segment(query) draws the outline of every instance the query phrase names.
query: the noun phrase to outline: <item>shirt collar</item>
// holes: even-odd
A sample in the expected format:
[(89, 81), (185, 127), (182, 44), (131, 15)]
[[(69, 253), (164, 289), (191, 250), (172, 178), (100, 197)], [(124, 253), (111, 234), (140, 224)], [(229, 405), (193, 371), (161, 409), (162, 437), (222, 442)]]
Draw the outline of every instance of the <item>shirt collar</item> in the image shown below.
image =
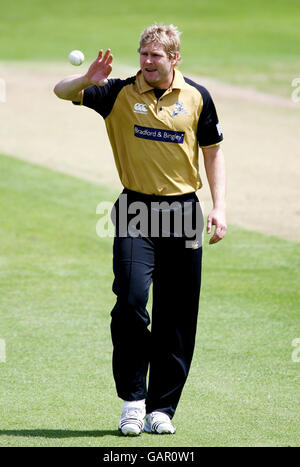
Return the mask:
[[(141, 70), (139, 70), (136, 75), (136, 80), (138, 88), (140, 94), (150, 91), (154, 89), (154, 87), (147, 83), (143, 75)], [(185, 83), (184, 78), (182, 74), (179, 70), (175, 69), (174, 70), (174, 78), (172, 83), (169, 89), (170, 92), (174, 89), (181, 89), (184, 87)]]

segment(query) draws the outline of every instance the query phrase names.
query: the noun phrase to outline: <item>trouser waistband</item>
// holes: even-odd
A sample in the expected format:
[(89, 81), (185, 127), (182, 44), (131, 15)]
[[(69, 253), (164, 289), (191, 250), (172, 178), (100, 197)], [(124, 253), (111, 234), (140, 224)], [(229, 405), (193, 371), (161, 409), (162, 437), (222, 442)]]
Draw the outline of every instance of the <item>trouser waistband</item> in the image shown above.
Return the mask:
[(124, 188), (122, 192), (122, 194), (127, 194), (128, 198), (132, 200), (138, 200), (143, 201), (146, 203), (157, 202), (168, 201), (172, 203), (172, 202), (176, 201), (183, 202), (189, 200), (194, 200), (198, 201), (198, 198), (195, 192), (188, 193), (179, 195), (162, 195), (146, 194), (138, 192), (133, 191), (126, 188)]

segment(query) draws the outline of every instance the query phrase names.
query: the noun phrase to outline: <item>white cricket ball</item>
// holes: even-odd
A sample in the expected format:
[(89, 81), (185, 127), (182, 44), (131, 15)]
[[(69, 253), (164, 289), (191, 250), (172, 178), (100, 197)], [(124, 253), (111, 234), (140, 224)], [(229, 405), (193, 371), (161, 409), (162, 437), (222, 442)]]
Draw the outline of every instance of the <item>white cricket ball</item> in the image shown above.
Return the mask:
[(69, 60), (71, 64), (77, 66), (81, 65), (84, 61), (84, 54), (79, 50), (75, 50), (71, 51), (68, 57)]

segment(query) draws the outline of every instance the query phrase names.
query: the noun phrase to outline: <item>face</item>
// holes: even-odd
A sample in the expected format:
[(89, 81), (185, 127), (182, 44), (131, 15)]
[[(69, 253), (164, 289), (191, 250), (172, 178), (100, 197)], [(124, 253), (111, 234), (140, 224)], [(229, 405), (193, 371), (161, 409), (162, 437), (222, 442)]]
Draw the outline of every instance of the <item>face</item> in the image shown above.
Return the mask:
[(170, 59), (168, 55), (164, 49), (159, 44), (151, 43), (145, 45), (141, 47), (140, 54), (140, 66), (144, 77), (147, 82), (152, 86), (156, 88), (164, 89), (168, 89), (171, 84), (173, 80), (174, 72), (174, 68), (178, 60), (178, 53), (174, 59)]

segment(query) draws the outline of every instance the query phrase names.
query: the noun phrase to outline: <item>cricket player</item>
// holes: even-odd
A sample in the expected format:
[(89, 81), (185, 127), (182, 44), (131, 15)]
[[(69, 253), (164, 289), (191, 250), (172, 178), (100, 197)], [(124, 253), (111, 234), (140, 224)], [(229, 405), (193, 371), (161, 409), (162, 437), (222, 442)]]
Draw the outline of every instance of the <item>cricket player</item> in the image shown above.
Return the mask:
[[(213, 244), (221, 240), (226, 232), (225, 197), (225, 166), (223, 153), (220, 146), (223, 136), (211, 95), (205, 88), (182, 75), (177, 66), (180, 61), (180, 34), (175, 26), (153, 25), (142, 31), (139, 47), (140, 68), (135, 76), (124, 79), (110, 79), (113, 57), (109, 48), (103, 55), (102, 49), (85, 74), (66, 77), (55, 86), (54, 91), (58, 97), (93, 109), (104, 118), (119, 176), (124, 188), (114, 206), (112, 215), (115, 225), (113, 258), (115, 305), (111, 313), (111, 332), (113, 347), (113, 372), (117, 393), (124, 402), (118, 429), (125, 435), (140, 435), (143, 431), (159, 434), (174, 434), (175, 430), (172, 420), (188, 375), (194, 350), (201, 280), (203, 217), (196, 192), (202, 185), (199, 170), (199, 147), (201, 148), (213, 203), (213, 207), (207, 218), (207, 234), (212, 233), (209, 243)], [(146, 307), (151, 283), (153, 287), (153, 304), (151, 320)], [(142, 214), (136, 223), (136, 213)]]

